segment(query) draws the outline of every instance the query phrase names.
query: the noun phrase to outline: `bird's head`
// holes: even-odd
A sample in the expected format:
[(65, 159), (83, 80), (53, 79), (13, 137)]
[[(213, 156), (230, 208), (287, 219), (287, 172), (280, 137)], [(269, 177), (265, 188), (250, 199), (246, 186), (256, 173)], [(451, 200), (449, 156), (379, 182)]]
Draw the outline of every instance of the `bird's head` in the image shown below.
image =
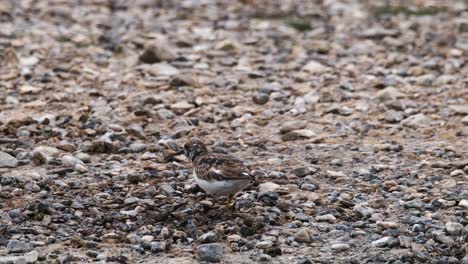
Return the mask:
[(208, 153), (208, 149), (203, 142), (196, 138), (192, 138), (187, 142), (184, 145), (185, 154), (189, 160), (190, 159), (193, 162), (196, 157), (202, 154)]

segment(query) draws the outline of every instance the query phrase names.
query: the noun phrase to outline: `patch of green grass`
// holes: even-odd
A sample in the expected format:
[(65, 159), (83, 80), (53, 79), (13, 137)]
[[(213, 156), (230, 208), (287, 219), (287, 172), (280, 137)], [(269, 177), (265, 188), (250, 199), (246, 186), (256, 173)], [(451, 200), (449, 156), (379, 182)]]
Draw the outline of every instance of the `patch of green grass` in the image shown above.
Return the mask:
[(390, 6), (386, 5), (388, 6), (382, 6), (374, 7), (371, 11), (374, 15), (378, 17), (383, 16), (392, 16), (396, 15), (401, 14), (408, 16), (428, 16), (437, 14), (442, 12), (446, 12), (448, 8), (444, 7), (439, 7), (433, 6), (425, 7), (413, 8), (406, 6)]

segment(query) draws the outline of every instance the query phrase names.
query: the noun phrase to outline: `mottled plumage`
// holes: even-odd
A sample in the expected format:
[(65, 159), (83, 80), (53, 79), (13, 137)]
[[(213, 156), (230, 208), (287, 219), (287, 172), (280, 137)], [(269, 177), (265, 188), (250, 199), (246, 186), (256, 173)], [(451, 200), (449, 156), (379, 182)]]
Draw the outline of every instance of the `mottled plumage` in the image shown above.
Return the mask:
[(196, 183), (209, 194), (221, 196), (227, 195), (231, 196), (236, 193), (244, 189), (254, 178), (242, 161), (235, 157), (230, 155), (210, 152), (206, 146), (199, 139), (192, 139), (184, 145), (186, 155), (191, 161), (193, 165), (193, 176)]

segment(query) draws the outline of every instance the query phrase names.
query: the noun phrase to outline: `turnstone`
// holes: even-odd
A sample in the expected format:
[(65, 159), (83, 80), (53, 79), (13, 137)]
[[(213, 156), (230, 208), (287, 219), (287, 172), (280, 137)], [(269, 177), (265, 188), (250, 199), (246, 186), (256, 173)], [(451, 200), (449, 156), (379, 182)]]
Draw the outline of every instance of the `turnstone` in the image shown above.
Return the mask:
[(234, 194), (242, 190), (254, 180), (253, 176), (241, 160), (233, 156), (225, 154), (210, 152), (206, 146), (199, 139), (192, 139), (184, 145), (185, 153), (188, 158), (192, 163), (193, 167), (193, 177), (198, 186), (199, 186), (206, 192), (214, 196), (229, 196), (226, 206), (227, 208), (230, 204)]

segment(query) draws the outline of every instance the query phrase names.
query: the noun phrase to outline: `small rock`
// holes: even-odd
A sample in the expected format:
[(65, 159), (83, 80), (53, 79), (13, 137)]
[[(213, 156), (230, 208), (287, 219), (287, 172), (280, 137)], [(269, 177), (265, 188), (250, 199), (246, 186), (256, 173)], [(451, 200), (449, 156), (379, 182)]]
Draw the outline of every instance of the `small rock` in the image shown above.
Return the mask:
[(398, 88), (392, 87), (391, 86), (377, 92), (377, 93), (375, 97), (381, 101), (388, 101), (406, 97), (407, 96), (396, 89)]
[(171, 108), (175, 113), (182, 114), (195, 107), (194, 105), (189, 103), (186, 101), (181, 101), (171, 105)]
[(370, 217), (374, 212), (374, 210), (372, 208), (368, 207), (367, 203), (361, 203), (354, 206), (353, 211), (357, 213), (359, 216), (364, 217)]
[(389, 122), (390, 123), (397, 123), (401, 121), (404, 117), (402, 113), (394, 110), (390, 110), (386, 112), (384, 117), (385, 121)]
[(269, 206), (275, 205), (278, 199), (278, 195), (276, 192), (268, 191), (262, 191), (258, 193), (257, 200), (267, 205), (271, 205)]
[(218, 235), (216, 233), (212, 232), (209, 232), (205, 233), (198, 238), (199, 241), (203, 244), (216, 242), (218, 239)]
[(317, 186), (313, 184), (305, 183), (303, 184), (302, 184), (300, 188), (303, 190), (309, 191), (313, 192), (313, 191), (317, 190)]
[(236, 243), (240, 241), (242, 237), (239, 235), (233, 234), (235, 235), (230, 235), (227, 237), (227, 241), (231, 243), (234, 242)]
[(455, 240), (452, 238), (444, 234), (443, 232), (439, 231), (435, 231), (431, 234), (433, 234), (435, 240), (448, 246), (451, 246), (455, 244)]
[(400, 236), (398, 237), (400, 246), (404, 248), (409, 248), (411, 247), (412, 239), (411, 237), (405, 236)]
[(463, 199), (459, 202), (458, 206), (468, 209), (468, 201), (467, 199)]
[(260, 105), (266, 104), (269, 100), (269, 95), (266, 93), (265, 93), (259, 92), (261, 93), (256, 93), (253, 98), (253, 102)]
[(177, 54), (165, 38), (161, 36), (155, 39), (154, 42), (148, 45), (140, 56), (139, 60), (144, 63), (157, 63), (163, 61), (172, 61), (177, 58)]
[(310, 236), (309, 231), (307, 228), (302, 228), (294, 235), (294, 239), (296, 242), (303, 243), (310, 243), (312, 240)]
[(299, 167), (301, 168), (297, 168), (291, 171), (291, 173), (299, 177), (304, 177), (308, 175), (309, 175), (310, 171), (309, 168), (305, 167)]
[(0, 168), (13, 168), (18, 166), (18, 161), (16, 158), (12, 156), (7, 153), (0, 151)]
[(395, 239), (393, 237), (387, 236), (385, 237), (384, 237), (372, 242), (371, 244), (374, 246), (379, 247), (385, 247), (391, 245)]
[(284, 141), (290, 141), (302, 139), (310, 139), (314, 142), (317, 143), (321, 142), (324, 138), (325, 137), (319, 137), (317, 133), (317, 132), (314, 131), (309, 129), (300, 129), (298, 130), (294, 130), (286, 133), (282, 135), (281, 139)]
[(151, 251), (156, 253), (163, 252), (166, 250), (167, 246), (166, 242), (151, 242)]
[(147, 146), (146, 144), (140, 143), (132, 143), (131, 145), (130, 143), (129, 150), (130, 148), (131, 152), (135, 153), (144, 152), (142, 151), (146, 150)]
[(337, 251), (345, 251), (350, 249), (350, 246), (347, 244), (332, 244), (331, 247), (332, 250)]
[(324, 214), (326, 215), (317, 216), (316, 219), (319, 222), (327, 222), (332, 223), (336, 221), (336, 217), (330, 214)]
[(313, 60), (309, 62), (304, 66), (302, 67), (302, 71), (304, 71), (313, 74), (317, 74), (324, 73), (330, 70), (330, 67), (326, 66), (319, 62)]
[(154, 240), (154, 236), (150, 235), (146, 235), (142, 237), (141, 240), (141, 241), (145, 243), (149, 243), (153, 241)]
[(280, 129), (280, 133), (284, 133), (282, 134), (295, 130), (297, 130), (305, 128), (307, 125), (307, 121), (303, 120), (294, 120), (292, 121), (287, 121), (282, 125)]
[(155, 63), (157, 64), (153, 64), (148, 68), (147, 69), (149, 73), (155, 76), (165, 75), (170, 76), (179, 74), (179, 70), (169, 64), (165, 63)]
[(415, 115), (409, 116), (409, 117), (401, 121), (401, 125), (402, 124), (405, 126), (415, 128), (427, 127), (431, 125), (432, 121), (432, 120), (423, 114), (417, 114)]
[(463, 225), (459, 223), (455, 222), (448, 222), (445, 224), (446, 232), (452, 235), (457, 235), (461, 233), (463, 229)]
[(266, 183), (259, 184), (259, 190), (260, 192), (265, 191), (274, 191), (280, 187), (281, 186), (277, 184), (272, 182), (264, 182)]
[(464, 104), (466, 105), (450, 105), (448, 106), (451, 110), (457, 114), (467, 115), (468, 113), (468, 104)]
[(74, 167), (79, 164), (82, 165), (84, 165), (83, 161), (73, 156), (69, 155), (66, 155), (61, 158), (62, 165), (66, 167)]
[(7, 249), (9, 253), (23, 253), (31, 251), (33, 247), (32, 246), (30, 243), (22, 242), (24, 241), (14, 240), (9, 240), (7, 245)]
[(39, 252), (35, 250), (24, 255), (18, 256), (0, 256), (0, 264), (23, 264), (36, 263), (39, 257)]
[(134, 245), (139, 245), (142, 241), (141, 237), (135, 234), (130, 234), (126, 236), (128, 237), (127, 238), (130, 243)]
[(170, 196), (173, 195), (173, 194), (175, 191), (173, 187), (171, 185), (164, 183), (165, 184), (161, 184), (160, 189), (166, 194)]
[(260, 241), (256, 243), (255, 247), (261, 249), (267, 249), (272, 247), (273, 246), (273, 242), (268, 240), (264, 241)]
[(208, 244), (204, 244), (197, 247), (197, 253), (199, 260), (203, 261), (212, 262), (221, 262), (222, 259), (224, 254), (224, 250), (222, 245), (218, 243), (212, 243)]

